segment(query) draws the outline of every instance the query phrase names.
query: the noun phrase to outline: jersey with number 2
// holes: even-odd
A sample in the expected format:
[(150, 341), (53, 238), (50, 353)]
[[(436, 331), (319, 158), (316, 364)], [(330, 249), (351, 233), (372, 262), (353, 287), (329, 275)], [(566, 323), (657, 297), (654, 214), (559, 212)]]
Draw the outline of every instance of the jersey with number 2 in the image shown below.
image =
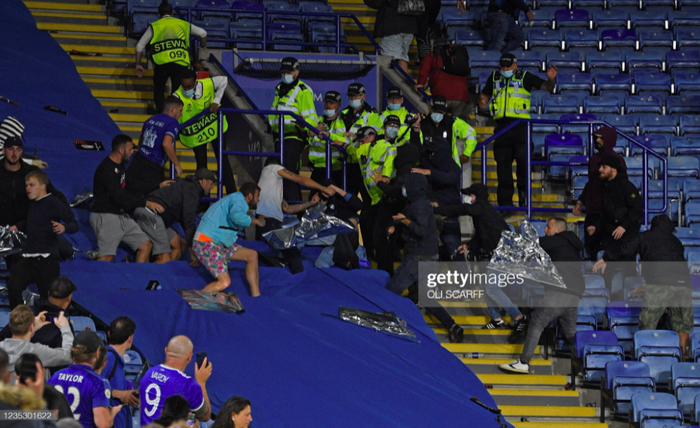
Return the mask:
[(63, 393), (68, 402), (76, 420), (85, 428), (97, 427), (94, 420), (93, 412), (93, 408), (100, 407), (110, 408), (111, 388), (109, 382), (98, 374), (90, 367), (84, 364), (72, 364), (67, 368), (62, 370), (54, 374), (51, 378), (48, 383), (54, 386), (59, 392)]
[(161, 365), (149, 369), (141, 380), (139, 389), (140, 397), (140, 415), (141, 426), (148, 424), (160, 417), (165, 400), (172, 395), (181, 395), (188, 401), (191, 411), (197, 412), (204, 404), (204, 399), (202, 390), (200, 386), (195, 380), (176, 369)]

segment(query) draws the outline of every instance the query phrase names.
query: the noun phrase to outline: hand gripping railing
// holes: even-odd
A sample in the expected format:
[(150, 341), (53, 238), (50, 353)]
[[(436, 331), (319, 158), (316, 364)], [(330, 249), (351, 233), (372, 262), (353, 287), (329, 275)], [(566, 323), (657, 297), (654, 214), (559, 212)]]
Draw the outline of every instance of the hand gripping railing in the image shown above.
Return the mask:
[[(352, 19), (357, 26), (364, 34), (373, 46), (376, 55), (379, 55), (380, 46), (355, 15), (346, 13), (305, 12), (283, 11), (255, 11), (239, 9), (213, 8), (189, 7), (176, 7), (175, 12), (183, 19), (192, 23), (192, 16), (193, 12), (221, 12), (233, 15), (239, 14), (254, 15), (261, 15), (262, 19), (262, 39), (232, 39), (216, 38), (209, 41), (212, 42), (238, 43), (255, 44), (262, 44), (263, 51), (267, 51), (270, 44), (282, 46), (302, 46), (325, 47), (335, 47), (336, 53), (341, 54), (341, 47), (349, 47), (358, 52), (360, 51), (352, 44), (348, 43), (341, 43), (341, 35), (342, 31), (341, 22), (342, 17)], [(275, 41), (269, 40), (267, 32), (268, 22), (268, 15), (279, 16), (335, 17), (336, 33), (336, 39), (335, 43), (322, 43), (289, 41)]]
[[(642, 149), (642, 186), (641, 193), (643, 200), (644, 220), (643, 224), (648, 226), (648, 214), (665, 213), (668, 207), (668, 163), (666, 158), (638, 141), (632, 136), (619, 130), (605, 121), (597, 120), (565, 121), (559, 120), (519, 119), (510, 124), (475, 147), (474, 151), (481, 150), (481, 169), (482, 183), (487, 184), (487, 153), (486, 146), (516, 127), (522, 123), (526, 124), (527, 144), (527, 157), (526, 178), (527, 184), (526, 197), (527, 207), (495, 207), (495, 209), (517, 211), (525, 210), (529, 219), (534, 211), (559, 212), (566, 212), (570, 210), (566, 208), (538, 207), (532, 207), (532, 165), (564, 166), (585, 165), (588, 163), (549, 161), (532, 161), (532, 124), (547, 124), (568, 125), (573, 124), (588, 125), (588, 132), (589, 136), (587, 148), (588, 157), (594, 151), (593, 129), (595, 125), (604, 125), (615, 129), (616, 133)], [(648, 182), (649, 154), (661, 161), (663, 172), (663, 203), (662, 208), (655, 210), (649, 210), (649, 195)]]
[[(249, 109), (251, 110), (228, 108), (220, 108), (217, 110), (218, 128), (217, 178), (219, 178), (217, 198), (214, 199), (220, 199), (223, 194), (223, 182), (222, 177), (224, 157), (229, 155), (242, 156), (279, 157), (282, 161), (284, 158), (284, 116), (292, 117), (298, 124), (306, 128), (310, 131), (318, 134), (319, 130), (307, 122), (300, 116), (294, 113), (287, 111), (269, 110)], [(226, 114), (253, 114), (275, 116), (283, 116), (279, 126), (278, 135), (280, 143), (280, 152), (256, 152), (224, 150), (224, 140), (223, 117)], [(342, 159), (343, 181), (342, 186), (344, 190), (347, 186), (347, 152), (341, 148), (336, 146), (332, 146), (332, 141), (327, 135), (319, 134), (321, 138), (326, 142), (325, 148), (326, 162), (326, 178), (331, 178), (332, 172), (332, 150), (334, 149), (343, 154)], [(198, 120), (203, 116), (210, 113), (208, 108), (185, 123), (181, 125), (181, 130)], [(171, 167), (171, 176), (174, 176), (174, 171)]]
[[(396, 69), (412, 87), (416, 87), (417, 83), (410, 75), (397, 64), (395, 60), (391, 59), (391, 64), (392, 68)], [(429, 106), (431, 102), (431, 98), (423, 88), (422, 88), (417, 91), (422, 96), (424, 103), (425, 101)]]

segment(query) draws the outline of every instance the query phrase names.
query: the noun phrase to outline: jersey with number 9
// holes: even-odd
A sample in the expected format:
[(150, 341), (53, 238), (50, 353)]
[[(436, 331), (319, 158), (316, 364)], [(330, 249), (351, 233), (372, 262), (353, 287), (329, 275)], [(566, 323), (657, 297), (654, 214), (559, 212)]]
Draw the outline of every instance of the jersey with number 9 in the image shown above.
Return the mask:
[(67, 368), (56, 373), (52, 376), (48, 383), (55, 386), (58, 391), (64, 394), (68, 402), (76, 420), (78, 420), (84, 428), (88, 428), (97, 427), (94, 420), (93, 413), (93, 408), (100, 407), (110, 407), (111, 388), (109, 382), (96, 373), (90, 366), (83, 364), (72, 364)]
[(179, 370), (162, 365), (158, 365), (149, 369), (141, 380), (139, 388), (140, 398), (140, 416), (141, 426), (151, 423), (161, 415), (164, 403), (167, 398), (173, 395), (181, 395), (188, 401), (191, 411), (196, 412), (204, 405), (204, 399), (202, 389), (196, 381)]

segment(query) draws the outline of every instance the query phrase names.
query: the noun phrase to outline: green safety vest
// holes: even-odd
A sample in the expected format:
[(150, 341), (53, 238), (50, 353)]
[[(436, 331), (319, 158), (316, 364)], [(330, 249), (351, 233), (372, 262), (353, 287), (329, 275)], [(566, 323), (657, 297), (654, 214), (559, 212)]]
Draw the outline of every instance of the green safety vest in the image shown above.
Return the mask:
[[(187, 147), (196, 147), (200, 145), (205, 144), (218, 138), (218, 112), (213, 112), (203, 116), (194, 123), (181, 129), (179, 133), (180, 142)], [(214, 85), (211, 78), (205, 78), (197, 81), (203, 85), (202, 96), (196, 100), (185, 96), (181, 87), (174, 93), (182, 100), (184, 104), (182, 115), (178, 121), (183, 124), (206, 109), (208, 109), (213, 102), (215, 94)], [(228, 128), (226, 117), (224, 116), (223, 130), (225, 132)]]
[(399, 137), (404, 136), (400, 139), (399, 144), (410, 139), (410, 130), (406, 133), (408, 126), (405, 122), (407, 117), (410, 113), (404, 106), (400, 110), (394, 111), (388, 109), (381, 113), (379, 117), (381, 123), (381, 127), (383, 127), (384, 121), (388, 115), (394, 115), (398, 116), (401, 122), (401, 125), (399, 129)]
[[(271, 110), (286, 111), (292, 112), (300, 116), (311, 125), (315, 127), (318, 125), (319, 121), (313, 99), (313, 91), (306, 84), (299, 80), (296, 85), (287, 94), (280, 96), (279, 92), (282, 84), (280, 83), (276, 88), (275, 96)], [(273, 132), (273, 137), (277, 140), (279, 129), (279, 124), (283, 122), (285, 138), (293, 138), (301, 140), (305, 140), (307, 135), (307, 128), (294, 123), (296, 119), (290, 116), (283, 116), (271, 115), (269, 119)]]
[[(471, 157), (472, 154), (477, 144), (477, 139), (476, 130), (463, 120), (451, 116), (445, 115), (442, 121), (451, 120), (452, 122), (452, 131), (450, 136), (445, 136), (445, 139), (451, 144), (452, 154), (453, 158), (457, 164), (461, 166), (460, 155), (457, 144), (457, 139), (465, 139), (464, 148), (462, 154)], [(426, 126), (435, 126), (429, 117), (422, 120), (431, 122)], [(424, 141), (423, 133), (421, 130), (420, 135), (420, 141), (422, 145)]]
[(376, 171), (381, 171), (382, 175), (387, 177), (392, 178), (396, 175), (394, 168), (394, 161), (397, 154), (397, 150), (395, 146), (383, 139), (373, 142), (375, 143), (361, 145), (356, 152), (363, 175), (363, 180), (371, 199), (371, 204), (375, 205), (380, 202), (384, 194), (374, 181), (372, 177)]
[(159, 65), (175, 62), (186, 67), (190, 66), (189, 50), (190, 28), (190, 23), (173, 17), (164, 17), (150, 24), (153, 32), (153, 36), (150, 42), (153, 61)]
[[(367, 126), (372, 126), (378, 133), (382, 129), (383, 124), (378, 113), (372, 109), (372, 110), (365, 109), (362, 113), (351, 126), (349, 132), (356, 135), (360, 128)], [(348, 156), (347, 163), (359, 163), (355, 153), (358, 147), (352, 136), (345, 138), (345, 143), (349, 144), (346, 150)], [(340, 116), (346, 118), (350, 115), (354, 115), (353, 110), (349, 107), (341, 112)]]
[[(326, 164), (326, 140), (317, 135), (312, 140), (309, 146), (309, 162), (316, 168), (325, 168)], [(331, 141), (344, 142), (345, 125), (340, 115), (328, 125), (326, 129), (330, 136)], [(338, 170), (342, 169), (342, 154), (334, 148), (331, 149), (332, 159), (332, 166), (333, 170)]]
[(500, 73), (494, 72), (492, 76), (493, 82), (493, 96), (492, 107), (493, 119), (496, 120), (507, 117), (512, 118), (520, 118), (529, 119), (530, 115), (531, 93), (524, 88), (524, 79), (527, 71), (515, 74), (512, 78), (508, 79), (504, 78)]

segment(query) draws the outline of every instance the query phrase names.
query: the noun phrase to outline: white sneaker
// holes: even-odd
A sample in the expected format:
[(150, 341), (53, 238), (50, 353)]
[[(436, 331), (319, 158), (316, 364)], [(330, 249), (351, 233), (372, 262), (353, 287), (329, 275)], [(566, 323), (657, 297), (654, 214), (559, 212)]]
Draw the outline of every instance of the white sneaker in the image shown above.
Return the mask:
[(511, 372), (525, 374), (530, 374), (529, 368), (529, 364), (521, 363), (518, 358), (510, 363), (499, 365), (500, 369)]

